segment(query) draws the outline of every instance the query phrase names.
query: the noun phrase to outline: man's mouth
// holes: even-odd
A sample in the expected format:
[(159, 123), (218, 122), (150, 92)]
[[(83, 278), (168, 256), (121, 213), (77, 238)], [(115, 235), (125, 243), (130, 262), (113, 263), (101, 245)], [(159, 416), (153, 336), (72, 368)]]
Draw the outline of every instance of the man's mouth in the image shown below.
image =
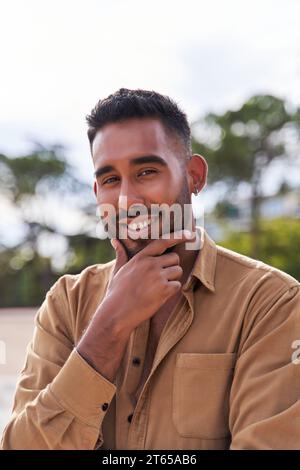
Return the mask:
[(151, 227), (153, 228), (154, 223), (158, 220), (157, 217), (146, 215), (141, 215), (143, 216), (138, 216), (131, 220), (126, 222), (120, 222), (120, 227), (123, 234), (127, 233), (129, 238), (136, 240), (137, 239), (145, 239), (150, 238), (151, 232)]

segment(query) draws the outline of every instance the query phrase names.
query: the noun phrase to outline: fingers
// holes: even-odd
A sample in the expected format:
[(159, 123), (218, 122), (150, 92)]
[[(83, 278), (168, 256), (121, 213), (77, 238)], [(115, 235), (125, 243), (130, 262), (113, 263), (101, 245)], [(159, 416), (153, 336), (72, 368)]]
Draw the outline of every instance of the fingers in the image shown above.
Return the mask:
[(138, 254), (137, 256), (158, 256), (162, 255), (167, 248), (174, 246), (178, 244), (186, 241), (190, 241), (194, 236), (189, 231), (185, 230), (180, 231), (168, 234), (168, 238), (162, 238), (155, 240), (148, 245), (142, 250)]
[(157, 257), (158, 262), (161, 267), (166, 268), (170, 266), (178, 265), (180, 261), (179, 255), (176, 253), (166, 253), (168, 254), (164, 254), (159, 257)]
[(128, 257), (126, 251), (124, 247), (120, 241), (114, 238), (115, 239), (111, 239), (111, 243), (114, 248), (116, 252), (116, 261), (113, 273), (113, 275), (115, 275), (123, 265), (127, 263), (128, 259)]
[(173, 266), (166, 268), (164, 268), (164, 273), (168, 281), (172, 281), (179, 280), (181, 277), (183, 273), (183, 269), (178, 265), (174, 266)]
[(175, 281), (169, 281), (168, 284), (168, 291), (170, 292), (170, 296), (173, 295), (178, 292), (181, 288), (182, 287), (180, 281)]

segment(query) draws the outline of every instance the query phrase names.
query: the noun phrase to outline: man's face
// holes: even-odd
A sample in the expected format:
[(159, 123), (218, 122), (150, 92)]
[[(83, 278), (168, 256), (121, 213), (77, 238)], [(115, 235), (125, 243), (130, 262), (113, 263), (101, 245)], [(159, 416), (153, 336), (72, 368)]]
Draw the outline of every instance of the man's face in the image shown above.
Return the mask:
[[(181, 142), (176, 137), (168, 134), (158, 119), (132, 119), (119, 123), (108, 124), (98, 131), (94, 140), (92, 150), (96, 179), (94, 186), (97, 202), (100, 207), (108, 204), (114, 207), (116, 215), (117, 236), (126, 248), (127, 254), (131, 257), (151, 242), (151, 231), (160, 235), (165, 232), (164, 211), (154, 215), (152, 208), (160, 206), (169, 207), (176, 203), (182, 207), (182, 217), (184, 213), (184, 204), (191, 204), (191, 191), (189, 187), (185, 162), (180, 161), (183, 150)], [(183, 227), (183, 217), (178, 220), (172, 211), (168, 231), (174, 232), (174, 222), (176, 230)], [(139, 214), (139, 208), (143, 209)]]

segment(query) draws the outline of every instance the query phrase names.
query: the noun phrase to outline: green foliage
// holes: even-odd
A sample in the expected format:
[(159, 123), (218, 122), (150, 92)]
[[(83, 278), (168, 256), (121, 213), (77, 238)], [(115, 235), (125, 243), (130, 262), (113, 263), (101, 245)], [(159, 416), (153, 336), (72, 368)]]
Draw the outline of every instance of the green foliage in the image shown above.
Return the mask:
[[(300, 128), (298, 116), (298, 112), (288, 112), (284, 101), (271, 95), (258, 95), (251, 98), (235, 111), (228, 111), (221, 115), (209, 114), (202, 120), (194, 124), (193, 150), (204, 155), (207, 159), (209, 167), (209, 180), (210, 184), (220, 181), (227, 183), (231, 187), (241, 182), (246, 182), (253, 184), (256, 177), (261, 177), (262, 170), (277, 158), (287, 158), (288, 154), (284, 130), (293, 127), (298, 133)], [(197, 138), (197, 127), (200, 127), (202, 138)]]
[(18, 202), (23, 195), (30, 195), (34, 194), (39, 183), (43, 180), (52, 178), (57, 179), (66, 172), (68, 166), (61, 155), (60, 159), (56, 152), (55, 148), (48, 150), (43, 148), (39, 148), (32, 153), (23, 157), (13, 158), (9, 158), (4, 155), (0, 155), (0, 163), (1, 167), (0, 178), (0, 182), (2, 190), (6, 189), (9, 193), (14, 202)]
[(72, 272), (74, 273), (79, 272), (85, 267), (93, 264), (100, 263), (105, 263), (113, 259), (114, 255), (114, 251), (109, 240), (100, 240), (96, 238), (88, 237), (84, 234), (80, 234), (75, 236), (69, 237), (69, 246), (72, 253), (71, 261), (68, 267), (68, 272)]
[(56, 280), (58, 276), (52, 271), (51, 266), (50, 259), (40, 257), (36, 252), (32, 260), (24, 261), (16, 249), (11, 249), (0, 252), (0, 263), (1, 267), (0, 274), (0, 307), (23, 306), (37, 306), (41, 304), (45, 294), (49, 288)]
[(39, 306), (42, 302), (46, 293), (49, 289), (60, 276), (65, 273), (76, 274), (82, 271), (87, 266), (98, 263), (104, 263), (110, 261), (114, 256), (112, 247), (108, 241), (103, 241), (83, 235), (76, 237), (76, 242), (71, 241), (72, 253), (71, 261), (63, 272), (58, 272), (53, 269), (50, 258), (43, 257), (34, 251), (32, 259), (27, 259), (22, 254), (22, 247), (0, 251), (0, 307), (23, 306)]
[[(288, 273), (300, 281), (300, 219), (281, 218), (267, 221), (262, 221), (261, 226), (261, 230), (259, 239), (260, 255), (260, 260)], [(249, 233), (231, 232), (226, 237), (219, 245), (251, 257), (251, 241)]]

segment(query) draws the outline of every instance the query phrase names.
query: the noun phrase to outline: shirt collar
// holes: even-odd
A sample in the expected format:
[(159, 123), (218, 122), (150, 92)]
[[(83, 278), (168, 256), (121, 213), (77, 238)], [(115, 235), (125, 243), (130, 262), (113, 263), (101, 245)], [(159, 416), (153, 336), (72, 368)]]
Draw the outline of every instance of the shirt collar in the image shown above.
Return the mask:
[(216, 246), (214, 242), (208, 235), (205, 230), (201, 227), (197, 226), (196, 231), (199, 238), (200, 248), (196, 259), (190, 275), (183, 289), (183, 290), (187, 290), (190, 288), (191, 284), (195, 278), (197, 279), (209, 289), (210, 291), (215, 292), (215, 274), (216, 266), (217, 250)]

